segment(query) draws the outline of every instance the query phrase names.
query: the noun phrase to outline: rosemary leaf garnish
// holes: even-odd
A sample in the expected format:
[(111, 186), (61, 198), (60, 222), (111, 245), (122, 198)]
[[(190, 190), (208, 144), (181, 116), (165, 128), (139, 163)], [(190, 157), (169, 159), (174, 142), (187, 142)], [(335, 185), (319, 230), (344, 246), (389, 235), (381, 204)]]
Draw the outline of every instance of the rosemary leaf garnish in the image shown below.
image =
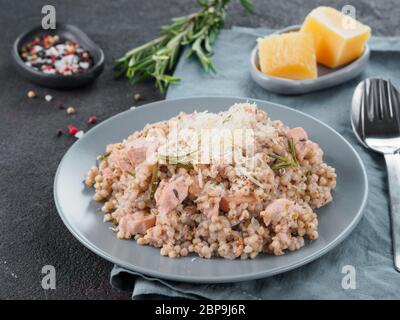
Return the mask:
[(194, 169), (194, 168), (193, 164), (189, 163), (177, 163), (176, 166), (179, 170), (179, 168), (183, 168), (189, 171), (190, 170)]
[(111, 153), (111, 151), (107, 152), (97, 157), (99, 158), (96, 158), (100, 161), (102, 161), (106, 159)]
[(194, 169), (194, 168), (193, 164), (189, 162), (189, 159), (185, 159), (190, 156), (195, 152), (190, 152), (190, 153), (180, 156), (179, 156), (159, 155), (159, 159), (166, 163), (167, 164), (176, 165), (176, 168), (183, 168), (189, 171), (189, 170)]
[(289, 148), (291, 154), (294, 162), (295, 162), (296, 165), (300, 164), (299, 163), (297, 156), (297, 155), (294, 144), (293, 138), (292, 138), (288, 140)]
[(149, 190), (150, 190), (150, 199), (154, 199), (154, 195), (156, 190), (158, 186), (158, 164), (153, 165), (152, 174), (151, 182)]
[(161, 155), (160, 153), (159, 158), (168, 164), (173, 164), (177, 165), (179, 164), (184, 165), (189, 164), (189, 159), (185, 159), (187, 158), (195, 153), (197, 151), (193, 151), (183, 155), (177, 156)]
[(229, 122), (232, 117), (232, 114), (230, 114), (221, 122), (224, 124), (228, 122), (228, 120)]
[(268, 156), (270, 156), (272, 158), (283, 161), (287, 161), (288, 159), (287, 157), (281, 156), (275, 153), (269, 153)]
[(274, 164), (271, 166), (272, 170), (277, 171), (284, 168), (291, 167), (293, 166), (293, 163), (289, 162), (281, 162), (277, 164)]
[(293, 160), (288, 157), (281, 156), (274, 153), (269, 153), (268, 155), (272, 158), (276, 159), (275, 163), (271, 166), (271, 169), (275, 171), (279, 170), (284, 168), (297, 166), (297, 165), (294, 160)]
[[(199, 0), (200, 11), (184, 16), (172, 19), (170, 24), (162, 26), (159, 37), (129, 51), (121, 58), (116, 61), (115, 66), (117, 77), (125, 76), (133, 84), (140, 82), (148, 78), (153, 78), (155, 81), (155, 86), (163, 93), (169, 84), (177, 83), (181, 79), (168, 75), (175, 67), (180, 53), (184, 47), (189, 47), (188, 57), (193, 56), (197, 58), (206, 72), (210, 71), (215, 72), (215, 68), (211, 60), (212, 50), (211, 46), (215, 39), (218, 32), (223, 26), (226, 14), (226, 10), (228, 3), (232, 0)], [(252, 0), (239, 0), (245, 10), (252, 11)]]
[(179, 199), (179, 194), (177, 190), (175, 189), (172, 190), (176, 198)]
[(294, 143), (293, 138), (289, 139), (288, 140), (289, 151), (291, 155), (291, 158), (278, 155), (274, 153), (269, 153), (268, 155), (273, 158), (276, 159), (275, 163), (270, 167), (275, 171), (285, 168), (290, 167), (294, 167), (299, 165), (299, 163)]

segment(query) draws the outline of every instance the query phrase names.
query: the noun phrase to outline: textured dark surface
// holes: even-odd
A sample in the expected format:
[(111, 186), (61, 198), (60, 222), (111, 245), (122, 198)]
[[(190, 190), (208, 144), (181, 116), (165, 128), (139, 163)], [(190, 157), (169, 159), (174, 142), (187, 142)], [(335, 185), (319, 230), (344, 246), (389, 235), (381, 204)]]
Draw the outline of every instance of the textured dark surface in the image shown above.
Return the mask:
[[(167, 22), (171, 17), (185, 14), (197, 9), (194, 1), (173, 0), (167, 1), (151, 0), (135, 1), (131, 0), (121, 1), (52, 1), (57, 11), (57, 19), (79, 26), (86, 32), (104, 49), (106, 57), (105, 71), (95, 83), (82, 89), (71, 91), (59, 91), (40, 88), (27, 82), (16, 74), (11, 64), (10, 51), (12, 43), (19, 34), (41, 21), (41, 8), (48, 1), (12, 1), (0, 0), (0, 26), (2, 43), (0, 49), (0, 221), (0, 299), (128, 299), (129, 294), (113, 290), (109, 284), (110, 263), (98, 257), (82, 246), (68, 231), (61, 221), (54, 206), (52, 190), (54, 175), (59, 162), (74, 139), (67, 136), (56, 137), (56, 131), (60, 128), (64, 129), (69, 124), (74, 124), (83, 129), (87, 130), (86, 119), (91, 115), (96, 115), (100, 121), (126, 109), (133, 104), (132, 94), (139, 91), (144, 99), (141, 104), (164, 98), (153, 87), (151, 83), (142, 84), (133, 88), (124, 81), (114, 81), (111, 68), (113, 60), (130, 48), (155, 36), (160, 24)], [(319, 4), (327, 4), (339, 8), (350, 1), (321, 1), (297, 0), (293, 1), (255, 0), (257, 13), (253, 15), (245, 14), (236, 2), (230, 8), (226, 25), (259, 26), (277, 28), (299, 23), (306, 13)], [(350, 2), (356, 7), (359, 18), (371, 26), (376, 35), (399, 35), (400, 1), (394, 0), (379, 1), (366, 0)], [(48, 264), (56, 267), (57, 277), (56, 290), (43, 290), (41, 286), (41, 268)], [(77, 114), (69, 117), (57, 107), (59, 103), (76, 106)], [(26, 97), (26, 91), (34, 89), (41, 97), (31, 100)], [(54, 96), (54, 101), (46, 102), (42, 97), (48, 93)]]

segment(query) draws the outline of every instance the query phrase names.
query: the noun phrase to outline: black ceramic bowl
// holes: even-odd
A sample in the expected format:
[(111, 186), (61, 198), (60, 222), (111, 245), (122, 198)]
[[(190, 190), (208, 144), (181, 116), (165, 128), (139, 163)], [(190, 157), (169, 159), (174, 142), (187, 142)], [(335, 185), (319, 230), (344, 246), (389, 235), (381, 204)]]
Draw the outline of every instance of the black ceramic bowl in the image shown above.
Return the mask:
[[(104, 54), (101, 48), (96, 44), (82, 31), (78, 28), (72, 25), (57, 23), (56, 29), (45, 30), (40, 26), (34, 28), (24, 33), (18, 37), (14, 43), (12, 50), (12, 58), (17, 69), (22, 76), (31, 81), (42, 86), (52, 88), (62, 88), (67, 89), (76, 88), (87, 84), (100, 75), (104, 67)], [(94, 64), (87, 70), (81, 73), (69, 75), (47, 74), (25, 65), (19, 53), (21, 49), (35, 38), (46, 34), (55, 35), (59, 35), (61, 39), (71, 40), (77, 43), (82, 47), (89, 52), (93, 59)]]

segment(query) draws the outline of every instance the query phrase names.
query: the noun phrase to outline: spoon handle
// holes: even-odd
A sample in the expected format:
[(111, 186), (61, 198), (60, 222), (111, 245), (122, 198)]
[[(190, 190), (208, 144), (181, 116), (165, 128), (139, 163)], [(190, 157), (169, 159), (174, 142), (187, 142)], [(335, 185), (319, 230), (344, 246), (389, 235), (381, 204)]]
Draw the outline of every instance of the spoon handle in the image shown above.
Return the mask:
[(387, 167), (390, 198), (390, 210), (391, 218), (392, 238), (394, 258), (394, 264), (397, 271), (400, 272), (400, 154), (385, 154), (385, 158)]

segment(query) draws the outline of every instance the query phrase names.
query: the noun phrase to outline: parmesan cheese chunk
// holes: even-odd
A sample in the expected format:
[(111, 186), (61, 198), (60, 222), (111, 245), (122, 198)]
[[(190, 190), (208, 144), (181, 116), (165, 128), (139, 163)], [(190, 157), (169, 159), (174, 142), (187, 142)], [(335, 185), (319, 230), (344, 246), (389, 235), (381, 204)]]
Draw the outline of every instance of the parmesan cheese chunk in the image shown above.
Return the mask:
[(302, 32), (293, 32), (283, 34), (267, 36), (267, 37), (258, 39), (259, 57), (259, 63), (261, 71), (265, 74), (270, 76), (297, 80), (312, 79), (317, 78), (317, 65), (312, 36)]
[(313, 37), (316, 56), (319, 63), (331, 68), (336, 68), (346, 64), (358, 58), (364, 51), (365, 45), (369, 38), (372, 30), (367, 26), (331, 7), (318, 7), (312, 11), (306, 18), (301, 29), (301, 31), (310, 33)]

